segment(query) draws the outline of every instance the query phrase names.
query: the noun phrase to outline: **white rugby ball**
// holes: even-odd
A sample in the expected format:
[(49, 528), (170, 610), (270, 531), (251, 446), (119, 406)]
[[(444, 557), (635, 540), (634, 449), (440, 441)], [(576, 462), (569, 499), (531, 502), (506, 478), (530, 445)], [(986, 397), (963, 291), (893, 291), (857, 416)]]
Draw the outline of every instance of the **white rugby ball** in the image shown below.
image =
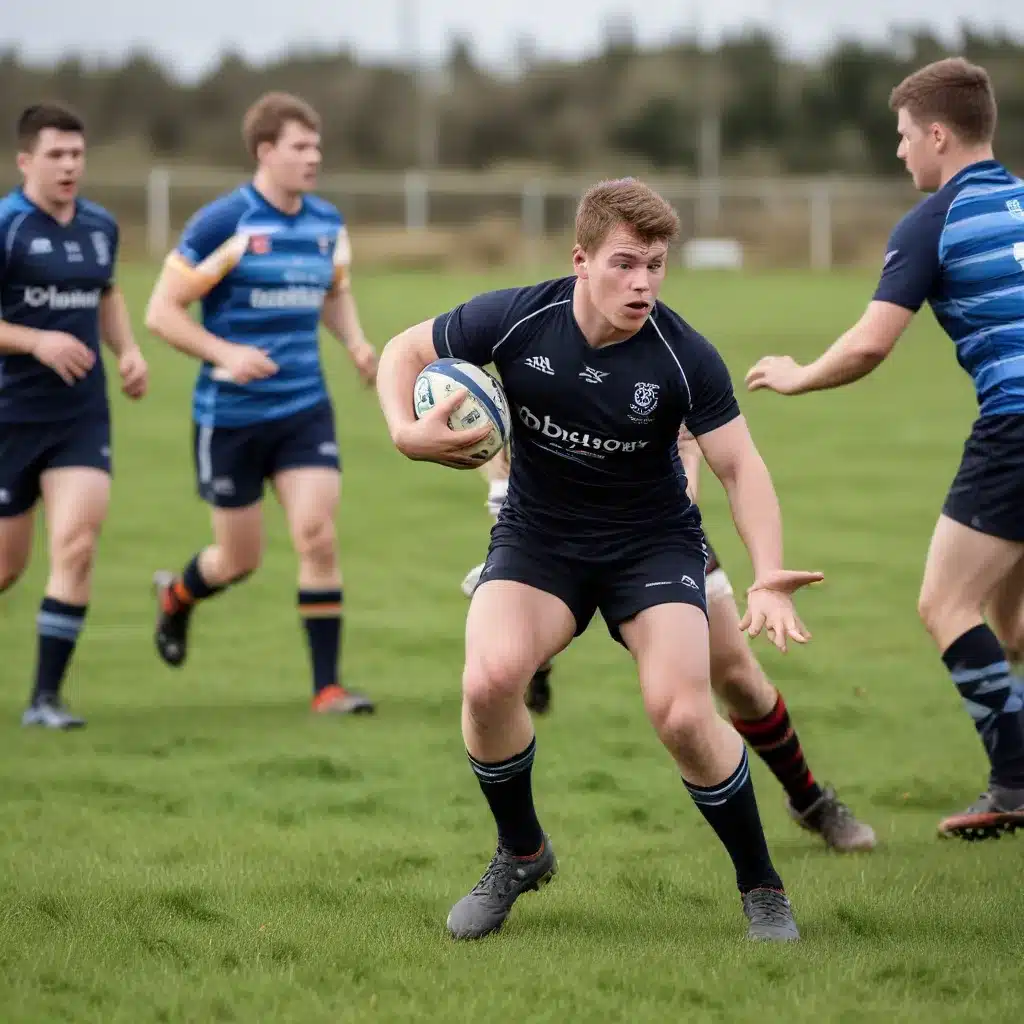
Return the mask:
[(419, 374), (414, 385), (414, 406), (416, 417), (420, 418), (432, 408), (460, 390), (467, 391), (466, 397), (449, 418), (448, 423), (452, 430), (474, 429), (490, 422), (491, 431), (485, 438), (466, 452), (480, 466), (500, 452), (507, 442), (511, 425), (507, 400), (500, 382), (487, 371), (469, 362), (451, 358), (442, 358), (428, 364)]

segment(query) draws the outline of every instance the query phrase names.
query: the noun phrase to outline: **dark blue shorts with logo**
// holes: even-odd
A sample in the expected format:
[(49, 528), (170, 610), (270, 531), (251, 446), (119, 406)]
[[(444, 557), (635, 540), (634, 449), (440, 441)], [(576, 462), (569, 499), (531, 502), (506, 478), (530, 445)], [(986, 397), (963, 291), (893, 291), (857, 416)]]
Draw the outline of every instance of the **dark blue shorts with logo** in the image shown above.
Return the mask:
[(220, 427), (195, 425), (193, 433), (195, 469), (199, 496), (211, 506), (223, 508), (243, 508), (262, 500), (265, 481), (288, 469), (320, 467), (340, 470), (340, 462), (333, 410), (331, 402), (324, 402), (290, 416), (241, 427)]
[(696, 606), (707, 616), (705, 585), (706, 553), (701, 527), (655, 529), (615, 544), (595, 544), (592, 551), (575, 543), (570, 546), (523, 526), (500, 520), (492, 529), (490, 545), (479, 583), (500, 579), (520, 582), (558, 597), (574, 616), (576, 637), (584, 632), (596, 612), (600, 612), (612, 637), (622, 644), (620, 626), (648, 608), (667, 603), (682, 603)]
[(112, 475), (111, 428), (109, 415), (105, 410), (54, 422), (0, 423), (0, 519), (18, 516), (32, 509), (41, 495), (43, 475), (49, 471), (70, 468), (94, 468)]

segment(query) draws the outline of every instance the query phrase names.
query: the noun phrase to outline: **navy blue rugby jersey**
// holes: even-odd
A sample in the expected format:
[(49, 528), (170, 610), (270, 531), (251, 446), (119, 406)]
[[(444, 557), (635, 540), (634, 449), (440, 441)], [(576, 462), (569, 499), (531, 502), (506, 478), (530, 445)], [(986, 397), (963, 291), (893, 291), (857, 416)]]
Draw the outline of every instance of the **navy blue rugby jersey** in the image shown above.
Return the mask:
[(699, 527), (699, 517), (686, 494), (686, 481), (678, 463), (677, 436), (682, 421), (696, 437), (726, 424), (740, 414), (726, 365), (715, 348), (671, 309), (659, 301), (640, 330), (630, 339), (596, 349), (588, 344), (574, 317), (572, 306), (575, 276), (481, 294), (433, 320), (434, 346), (438, 356), (460, 358), (480, 366), (495, 363), (510, 405), (514, 454), (503, 521), (518, 522), (569, 539), (611, 539), (664, 527)]
[(925, 198), (898, 223), (888, 242), (884, 267), (874, 298), (915, 311), (928, 301), (940, 325), (954, 343), (958, 363), (973, 378), (980, 414), (1024, 414), (1024, 183), (993, 159), (968, 165), (937, 192)]
[(69, 387), (58, 374), (32, 356), (23, 354), (0, 354), (0, 423), (60, 422), (87, 415), (108, 416), (106, 385), (100, 346), (99, 310), (101, 298), (112, 288), (119, 236), (115, 218), (101, 207), (83, 199), (77, 199), (74, 216), (66, 226), (35, 205), (19, 187), (0, 201), (0, 319), (15, 325), (70, 334), (89, 347), (97, 358), (89, 373)]

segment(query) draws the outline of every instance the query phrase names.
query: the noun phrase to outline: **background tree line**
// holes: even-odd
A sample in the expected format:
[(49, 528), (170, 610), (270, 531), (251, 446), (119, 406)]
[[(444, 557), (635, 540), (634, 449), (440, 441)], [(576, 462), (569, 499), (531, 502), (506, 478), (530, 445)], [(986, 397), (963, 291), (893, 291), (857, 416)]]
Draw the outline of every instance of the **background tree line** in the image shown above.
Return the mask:
[[(577, 171), (620, 163), (662, 171), (696, 172), (700, 164), (700, 139), (717, 110), (723, 173), (760, 174), (833, 172), (899, 176), (894, 121), (887, 108), (888, 91), (910, 69), (949, 53), (948, 46), (926, 33), (894, 35), (885, 46), (842, 40), (815, 63), (789, 60), (769, 35), (754, 30), (726, 39), (712, 51), (683, 40), (655, 49), (637, 47), (627, 33), (610, 34), (601, 52), (577, 63), (541, 60), (526, 42), (520, 48), (517, 74), (500, 74), (481, 67), (467, 41), (456, 40), (441, 70), (425, 81), (406, 66), (366, 63), (350, 52), (294, 54), (259, 67), (229, 53), (200, 81), (185, 84), (149, 55), (138, 53), (115, 65), (96, 65), (71, 57), (47, 68), (26, 64), (13, 50), (0, 54), (0, 121), (11, 126), (23, 105), (49, 96), (72, 102), (87, 120), (92, 145), (100, 150), (133, 152), (143, 159), (237, 168), (247, 163), (239, 132), (240, 115), (256, 94), (271, 88), (296, 91), (322, 111), (329, 169), (402, 169), (419, 164), (474, 169), (531, 165)], [(958, 52), (990, 68), (1000, 99), (999, 151), (1010, 166), (1024, 167), (1024, 42), (964, 30)]]

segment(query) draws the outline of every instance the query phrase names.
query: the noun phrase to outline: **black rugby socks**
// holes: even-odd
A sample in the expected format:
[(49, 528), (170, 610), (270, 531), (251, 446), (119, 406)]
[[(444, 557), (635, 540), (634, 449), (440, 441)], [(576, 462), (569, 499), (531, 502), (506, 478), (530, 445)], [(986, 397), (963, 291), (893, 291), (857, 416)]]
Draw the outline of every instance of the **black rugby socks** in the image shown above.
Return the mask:
[(531, 857), (543, 847), (544, 837), (533, 803), (531, 775), (536, 748), (535, 736), (524, 751), (504, 761), (496, 763), (483, 763), (469, 756), (470, 764), (490, 807), (497, 826), (500, 845), (517, 857)]

